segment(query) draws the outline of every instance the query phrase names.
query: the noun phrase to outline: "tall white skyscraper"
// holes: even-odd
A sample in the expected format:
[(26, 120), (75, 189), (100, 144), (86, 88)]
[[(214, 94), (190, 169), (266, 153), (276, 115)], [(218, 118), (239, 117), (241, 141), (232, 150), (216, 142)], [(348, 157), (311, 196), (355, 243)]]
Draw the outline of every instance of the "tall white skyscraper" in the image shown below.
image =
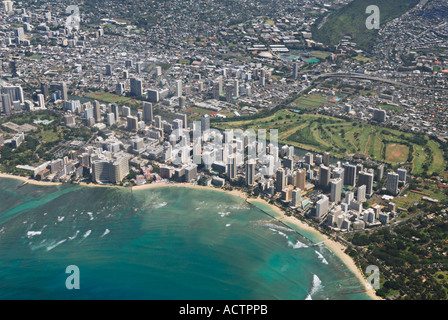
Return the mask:
[(233, 85), (233, 94), (237, 99), (239, 96), (239, 81), (236, 79), (235, 78)]
[(350, 191), (348, 191), (347, 193), (346, 191), (345, 198), (344, 202), (349, 205), (354, 199), (354, 193)]
[(123, 117), (127, 117), (131, 115), (131, 109), (128, 107), (127, 106), (123, 106), (122, 111), (122, 115)]
[(330, 154), (327, 152), (326, 151), (323, 155), (323, 161), (324, 165), (328, 167), (330, 164)]
[(340, 202), (341, 200), (341, 198), (343, 183), (342, 179), (338, 178), (339, 179), (334, 179), (330, 181), (331, 191), (330, 201), (335, 202)]
[(64, 106), (65, 104), (65, 109), (70, 111), (74, 113), (76, 113), (80, 112), (81, 108), (81, 104), (79, 100), (73, 100), (69, 101), (65, 101)]
[(365, 202), (366, 200), (366, 185), (361, 185), (357, 190), (357, 201), (360, 202)]
[(24, 41), (25, 39), (25, 35), (23, 27), (18, 28), (14, 29), (14, 33), (15, 37), (18, 41)]
[(37, 96), (40, 109), (41, 108), (45, 108), (45, 96), (43, 94), (38, 94)]
[(98, 123), (102, 121), (101, 114), (101, 106), (99, 102), (95, 100), (94, 103), (94, 118), (96, 123)]
[(320, 218), (326, 214), (327, 212), (328, 214), (329, 206), (329, 198), (324, 195), (321, 195), (319, 201), (317, 201), (316, 206), (316, 216)]
[(210, 116), (206, 114), (202, 116), (201, 121), (201, 128), (202, 134), (210, 130)]
[(137, 131), (138, 129), (138, 118), (134, 116), (129, 116), (131, 115), (127, 116), (127, 129), (130, 131)]
[(176, 97), (181, 97), (182, 95), (183, 88), (182, 84), (182, 80), (176, 80), (175, 83), (176, 87), (175, 91), (176, 89)]
[(308, 153), (306, 154), (305, 155), (305, 162), (312, 166), (313, 165), (314, 165), (313, 153), (312, 155), (312, 153)]
[(18, 101), (18, 102), (23, 103), (24, 103), (24, 97), (22, 88), (19, 86), (2, 86), (2, 94), (6, 94), (10, 96), (10, 99), (11, 103)]
[(295, 183), (296, 187), (302, 190), (305, 190), (306, 182), (306, 169), (300, 169), (296, 171), (296, 176)]
[(93, 162), (92, 169), (92, 174), (95, 182), (100, 183), (120, 183), (129, 173), (129, 162), (130, 156), (126, 154), (119, 154), (115, 155), (114, 159), (107, 159), (97, 160)]
[(115, 124), (115, 114), (113, 113), (108, 113), (106, 117), (106, 122), (108, 126), (111, 126)]
[(121, 95), (124, 94), (125, 90), (125, 86), (124, 83), (117, 83), (116, 86), (115, 92), (117, 95)]
[(68, 101), (68, 90), (66, 82), (62, 82), (60, 86), (61, 92), (61, 96), (63, 101)]
[(293, 76), (292, 74), (293, 79), (297, 79), (298, 77), (298, 63), (294, 63), (293, 66)]
[(3, 2), (3, 8), (4, 12), (9, 13), (14, 11), (13, 6), (13, 2), (8, 0), (4, 1)]
[(399, 176), (397, 173), (393, 172), (389, 172), (387, 176), (386, 187), (387, 191), (394, 195), (397, 195), (399, 192)]

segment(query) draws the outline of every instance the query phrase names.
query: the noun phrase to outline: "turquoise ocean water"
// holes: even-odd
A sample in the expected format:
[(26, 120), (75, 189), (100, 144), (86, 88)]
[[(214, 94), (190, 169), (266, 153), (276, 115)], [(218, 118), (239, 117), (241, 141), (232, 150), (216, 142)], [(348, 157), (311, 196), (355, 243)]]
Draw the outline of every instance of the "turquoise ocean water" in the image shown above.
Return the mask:
[[(18, 188), (22, 181), (0, 178), (0, 299), (238, 299), (369, 299), (365, 293), (361, 293), (363, 286), (350, 270), (325, 246), (313, 247), (313, 238), (304, 232), (299, 233), (275, 221), (258, 208), (237, 197), (218, 191), (171, 187), (136, 191), (114, 188), (92, 188), (68, 185), (46, 187), (30, 185)], [(65, 271), (68, 265), (77, 265), (80, 271), (80, 290), (68, 290), (65, 285), (68, 275)]]

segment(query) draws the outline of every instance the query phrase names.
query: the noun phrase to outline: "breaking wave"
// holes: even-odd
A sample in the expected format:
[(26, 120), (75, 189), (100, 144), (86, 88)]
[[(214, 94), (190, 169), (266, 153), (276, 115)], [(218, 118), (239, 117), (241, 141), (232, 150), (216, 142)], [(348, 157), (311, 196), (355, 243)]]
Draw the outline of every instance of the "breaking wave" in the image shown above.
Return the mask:
[(288, 240), (288, 245), (292, 247), (294, 248), (292, 249), (307, 248), (309, 247), (307, 245), (303, 243), (298, 240), (297, 239), (295, 245), (293, 242), (289, 241)]
[(273, 229), (283, 231), (290, 232), (294, 231), (293, 229), (283, 226), (270, 223), (263, 224), (265, 225), (265, 226), (270, 228), (271, 230)]
[(313, 295), (320, 291), (323, 287), (322, 282), (317, 275), (314, 274), (313, 277), (312, 286), (310, 291), (308, 295), (305, 300), (312, 300), (312, 295)]
[(322, 263), (327, 264), (328, 264), (328, 262), (323, 256), (320, 252), (316, 251), (315, 252), (318, 256), (318, 257), (321, 261)]
[(63, 239), (65, 240), (62, 240), (56, 243), (51, 245), (46, 248), (46, 251), (50, 251), (52, 250), (61, 244), (65, 242), (66, 242), (67, 239)]
[(92, 231), (90, 230), (89, 230), (82, 236), (85, 238), (86, 238), (90, 235)]
[(111, 230), (107, 229), (105, 231), (101, 236), (101, 238), (105, 236), (111, 232), (109, 231)]

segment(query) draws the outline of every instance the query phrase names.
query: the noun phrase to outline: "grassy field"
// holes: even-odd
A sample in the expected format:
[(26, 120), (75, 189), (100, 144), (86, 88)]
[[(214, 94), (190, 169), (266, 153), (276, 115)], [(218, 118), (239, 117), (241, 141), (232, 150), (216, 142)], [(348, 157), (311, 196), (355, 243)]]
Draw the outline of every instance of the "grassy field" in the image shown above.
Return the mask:
[(140, 104), (141, 102), (132, 98), (122, 96), (111, 93), (105, 92), (92, 92), (85, 96), (88, 98), (94, 99), (100, 101), (110, 103), (122, 104), (135, 105)]
[(414, 160), (412, 169), (412, 173), (416, 175), (422, 174), (423, 172), (423, 165), (427, 160), (429, 156), (425, 151), (423, 147), (418, 145), (414, 146), (414, 150), (413, 157)]
[(403, 112), (403, 109), (397, 106), (385, 104), (382, 104), (378, 105), (378, 107), (386, 110), (396, 111), (399, 112)]
[[(270, 116), (253, 120), (246, 120), (218, 123), (214, 123), (215, 127), (222, 130), (229, 129), (239, 129), (244, 130), (251, 128), (255, 130), (260, 129), (275, 129), (279, 130), (279, 142), (319, 153), (328, 152), (338, 158), (343, 158), (348, 155), (359, 154), (364, 154), (375, 160), (395, 166), (399, 163), (407, 163), (402, 166), (409, 168), (412, 174), (418, 175), (425, 172), (424, 165), (428, 164), (427, 174), (440, 173), (444, 167), (443, 153), (437, 142), (430, 140), (425, 137), (416, 142), (415, 135), (362, 123), (347, 121), (333, 117), (316, 114), (302, 114), (289, 110), (283, 109)], [(305, 96), (298, 104), (319, 104), (309, 101)], [(424, 149), (431, 148), (432, 156), (428, 156)], [(408, 159), (413, 159), (409, 163)]]
[(429, 167), (429, 172), (433, 172), (437, 173), (442, 172), (445, 166), (444, 163), (443, 152), (439, 147), (438, 143), (432, 140), (431, 139), (428, 143), (429, 149), (430, 147), (432, 157), (432, 161)]
[(210, 114), (214, 113), (210, 110), (208, 110), (196, 107), (192, 107), (187, 110), (188, 117), (188, 121), (200, 121), (201, 117), (206, 114), (210, 115)]
[(331, 52), (323, 51), (312, 51), (311, 54), (315, 57), (319, 59), (324, 60), (331, 55)]
[(296, 100), (296, 108), (300, 109), (313, 110), (320, 108), (322, 106), (327, 103), (327, 102), (326, 98), (320, 95), (316, 94), (311, 94), (313, 95), (305, 95)]
[[(426, 201), (421, 199), (425, 196), (420, 194), (410, 191), (412, 190), (406, 190), (403, 195), (394, 199), (393, 202), (396, 203), (397, 207), (408, 209), (412, 207), (415, 202), (421, 203)], [(438, 188), (437, 185), (428, 184), (424, 185), (423, 184), (416, 190), (428, 194), (429, 194), (430, 198), (436, 199), (440, 201), (446, 198), (446, 196), (441, 189)]]
[(372, 61), (372, 59), (359, 55), (353, 58), (353, 59), (363, 62), (367, 63)]
[(37, 133), (35, 136), (39, 139), (44, 143), (51, 143), (60, 140), (59, 133), (60, 131), (55, 132), (52, 130), (44, 130), (44, 131)]
[(399, 163), (406, 162), (410, 151), (408, 146), (404, 145), (401, 145), (395, 143), (389, 144), (387, 144), (385, 152), (386, 161), (390, 162), (391, 163)]
[(377, 93), (373, 91), (361, 90), (359, 92), (360, 95), (365, 96), (376, 96), (377, 94)]

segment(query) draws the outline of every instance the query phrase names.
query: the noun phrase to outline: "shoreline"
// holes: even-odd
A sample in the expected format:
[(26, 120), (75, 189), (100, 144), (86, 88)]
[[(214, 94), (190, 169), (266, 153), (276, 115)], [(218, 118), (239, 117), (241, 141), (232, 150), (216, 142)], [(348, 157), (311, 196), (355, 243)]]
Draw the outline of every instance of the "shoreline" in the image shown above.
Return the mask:
[(376, 291), (372, 288), (369, 288), (367, 284), (366, 279), (360, 269), (356, 265), (354, 261), (350, 256), (345, 253), (347, 247), (339, 242), (331, 239), (326, 235), (315, 229), (315, 228), (293, 216), (287, 216), (280, 208), (275, 205), (269, 203), (262, 199), (258, 198), (256, 199), (248, 199), (247, 202), (257, 202), (262, 203), (269, 206), (273, 210), (281, 216), (281, 221), (286, 221), (296, 226), (300, 229), (307, 231), (322, 238), (323, 238), (323, 243), (349, 268), (363, 285), (365, 289), (365, 293), (370, 297), (375, 300), (381, 300), (381, 298), (376, 295)]
[[(372, 288), (369, 288), (367, 284), (366, 279), (359, 268), (356, 265), (353, 259), (345, 253), (347, 247), (339, 242), (331, 239), (327, 236), (308, 224), (292, 216), (287, 216), (282, 209), (260, 198), (256, 198), (250, 199), (245, 192), (235, 188), (231, 191), (216, 187), (195, 185), (186, 183), (172, 183), (163, 182), (159, 183), (154, 183), (137, 186), (129, 187), (110, 185), (105, 185), (81, 183), (77, 185), (88, 187), (117, 188), (127, 189), (131, 189), (131, 191), (139, 191), (165, 187), (188, 188), (224, 192), (243, 199), (249, 203), (257, 202), (268, 206), (280, 216), (279, 220), (288, 222), (302, 230), (309, 232), (323, 239), (323, 243), (337, 256), (358, 279), (363, 285), (365, 289), (365, 293), (374, 300), (381, 300), (381, 298), (376, 295), (376, 291)], [(0, 178), (6, 178), (20, 180), (34, 185), (43, 186), (53, 186), (62, 185), (62, 183), (38, 181), (24, 177), (7, 174), (0, 172)]]
[(38, 181), (34, 179), (27, 178), (27, 177), (12, 175), (0, 172), (0, 178), (5, 178), (19, 180), (25, 182), (26, 182), (29, 184), (41, 186), (56, 186), (64, 184), (59, 182), (54, 182)]
[(244, 192), (237, 189), (230, 190), (226, 190), (218, 187), (206, 186), (202, 186), (193, 184), (185, 183), (153, 183), (151, 184), (131, 187), (131, 191), (138, 191), (151, 189), (156, 188), (168, 187), (185, 188), (189, 188), (201, 190), (208, 190), (222, 192), (247, 200), (247, 196)]

